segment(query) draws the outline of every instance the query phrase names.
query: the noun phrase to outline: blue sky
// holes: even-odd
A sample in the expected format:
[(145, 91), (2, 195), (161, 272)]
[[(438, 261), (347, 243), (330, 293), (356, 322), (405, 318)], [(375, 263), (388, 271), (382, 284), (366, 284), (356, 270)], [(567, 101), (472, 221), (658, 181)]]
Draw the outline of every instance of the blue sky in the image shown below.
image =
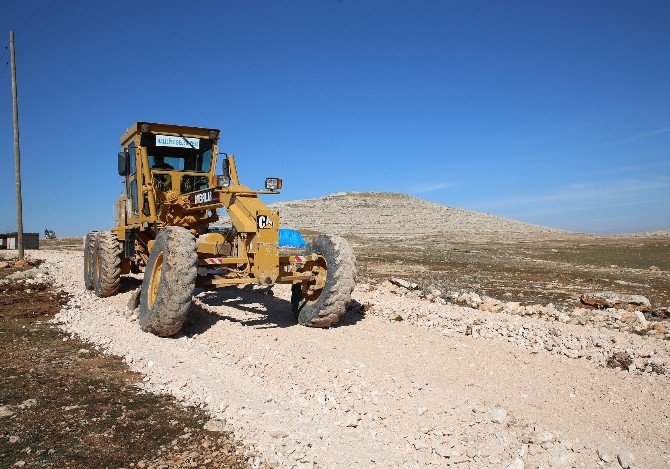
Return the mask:
[[(119, 137), (136, 120), (221, 128), (223, 150), (236, 155), (243, 182), (259, 188), (266, 176), (283, 176), (286, 190), (268, 201), (315, 197), (348, 190), (400, 191), (452, 206), (478, 210), (550, 226), (589, 232), (618, 232), (670, 228), (670, 2), (594, 1), (554, 2), (338, 1), (154, 2), (59, 0), (8, 2), (0, 19), (4, 46), (10, 28), (16, 31), (20, 110), (25, 230), (42, 232), (46, 226), (65, 236), (113, 226), (113, 205), (122, 188), (115, 166)], [(11, 101), (8, 56), (4, 49), (0, 76), (0, 212), (0, 230), (15, 226)]]

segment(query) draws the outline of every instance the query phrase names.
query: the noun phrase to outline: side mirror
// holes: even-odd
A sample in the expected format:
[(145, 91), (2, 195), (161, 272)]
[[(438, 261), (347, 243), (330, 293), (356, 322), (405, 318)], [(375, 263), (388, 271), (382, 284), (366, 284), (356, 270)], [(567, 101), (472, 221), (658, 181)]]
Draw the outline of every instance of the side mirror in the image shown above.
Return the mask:
[(226, 155), (222, 162), (222, 174), (217, 177), (217, 186), (225, 188), (231, 186), (230, 169), (228, 159)]
[(216, 185), (220, 187), (230, 187), (230, 166), (228, 166), (228, 156), (224, 152), (225, 157), (221, 163), (221, 176), (216, 176)]
[(118, 174), (124, 177), (128, 175), (129, 165), (129, 156), (127, 152), (123, 151), (118, 153), (117, 157), (118, 157), (117, 163), (118, 169)]
[(228, 177), (229, 179), (230, 175), (229, 164), (227, 156), (222, 160), (222, 175)]

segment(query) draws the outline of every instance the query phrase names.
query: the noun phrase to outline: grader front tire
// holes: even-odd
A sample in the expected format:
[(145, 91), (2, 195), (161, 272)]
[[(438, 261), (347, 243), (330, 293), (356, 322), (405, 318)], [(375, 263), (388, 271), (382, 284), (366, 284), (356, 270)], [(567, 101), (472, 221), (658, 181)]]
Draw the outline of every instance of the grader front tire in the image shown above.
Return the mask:
[(171, 226), (161, 230), (155, 241), (146, 267), (140, 295), (140, 305), (139, 320), (142, 330), (149, 332), (162, 337), (172, 336), (178, 332), (186, 319), (191, 302), (197, 274), (197, 254), (195, 237), (185, 228)]
[[(351, 298), (351, 294), (355, 286), (356, 271), (355, 256), (351, 247), (344, 237), (321, 235), (314, 238), (306, 249), (306, 254), (316, 253), (325, 259), (325, 279), (322, 279), (323, 285), (320, 291), (310, 292), (308, 284), (297, 284), (293, 286), (291, 302), (298, 323), (306, 326), (326, 328), (336, 324), (346, 311), (346, 307)], [(317, 263), (311, 269), (318, 274), (324, 267)], [(320, 282), (317, 277), (315, 284), (320, 287)], [(307, 264), (306, 269), (311, 267)]]
[(96, 295), (100, 297), (108, 297), (117, 294), (119, 289), (121, 270), (121, 248), (117, 236), (112, 232), (101, 232), (97, 234), (92, 255), (93, 261), (92, 284)]

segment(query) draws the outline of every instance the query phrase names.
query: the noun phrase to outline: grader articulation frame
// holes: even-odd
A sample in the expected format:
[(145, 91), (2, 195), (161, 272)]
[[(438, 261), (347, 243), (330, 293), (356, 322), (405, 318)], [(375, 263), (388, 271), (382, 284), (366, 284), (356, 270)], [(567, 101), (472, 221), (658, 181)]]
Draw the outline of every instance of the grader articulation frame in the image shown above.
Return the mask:
[[(145, 272), (139, 298), (139, 321), (142, 329), (161, 336), (170, 336), (179, 331), (186, 318), (195, 287), (210, 289), (245, 284), (273, 285), (277, 283), (292, 284), (292, 309), (298, 323), (309, 326), (328, 327), (337, 322), (344, 313), (355, 283), (355, 259), (352, 249), (342, 237), (317, 235), (302, 254), (280, 255), (278, 244), (279, 215), (260, 200), (258, 194), (277, 194), (282, 185), (281, 178), (267, 178), (265, 190), (252, 190), (240, 183), (234, 157), (218, 151), (219, 130), (215, 129), (137, 122), (120, 138), (123, 151), (118, 154), (118, 172), (124, 179), (124, 194), (119, 197), (116, 206), (117, 225), (110, 231), (89, 233), (85, 238), (84, 273), (85, 286), (103, 298), (118, 293), (121, 274)], [(232, 226), (228, 228), (210, 228), (210, 224), (218, 220), (218, 208), (227, 209)], [(221, 174), (215, 174), (218, 154), (224, 155)]]

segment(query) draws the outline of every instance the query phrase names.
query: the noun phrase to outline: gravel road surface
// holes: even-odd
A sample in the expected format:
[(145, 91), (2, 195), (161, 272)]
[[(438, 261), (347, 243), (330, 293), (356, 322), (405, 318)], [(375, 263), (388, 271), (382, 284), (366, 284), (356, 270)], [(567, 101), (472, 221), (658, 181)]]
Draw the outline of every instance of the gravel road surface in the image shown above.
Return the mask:
[[(374, 303), (369, 312), (351, 312), (340, 326), (325, 331), (293, 325), (288, 290), (277, 285), (272, 293), (249, 287), (199, 293), (184, 330), (174, 338), (159, 338), (143, 332), (129, 314), (126, 304), (138, 281), (124, 280), (120, 295), (103, 300), (82, 289), (82, 253), (37, 251), (32, 254), (45, 260), (45, 267), (73, 298), (57, 318), (60, 327), (125, 359), (131, 368), (145, 375), (144, 384), (150, 391), (171, 394), (186, 402), (202, 406), (213, 416), (209, 427), (229, 430), (256, 451), (255, 465), (321, 467), (424, 467), (428, 465), (468, 467), (670, 467), (668, 378), (666, 374), (634, 372), (608, 368), (596, 360), (574, 359), (514, 340), (508, 335), (460, 333), (455, 329), (432, 327), (419, 321), (393, 320), (388, 308), (406, 312), (421, 305), (389, 293), (355, 290), (354, 297), (361, 303)], [(631, 338), (631, 334), (607, 331), (606, 340), (639, 346), (637, 339), (653, 341), (651, 350), (667, 362), (667, 347), (661, 339)], [(444, 317), (477, 314), (485, 326), (487, 315), (464, 307), (428, 304)], [(570, 333), (550, 323), (528, 319), (535, 330)], [(489, 317), (518, 328), (520, 318), (498, 313)], [(587, 335), (601, 332), (586, 326), (574, 326)]]

